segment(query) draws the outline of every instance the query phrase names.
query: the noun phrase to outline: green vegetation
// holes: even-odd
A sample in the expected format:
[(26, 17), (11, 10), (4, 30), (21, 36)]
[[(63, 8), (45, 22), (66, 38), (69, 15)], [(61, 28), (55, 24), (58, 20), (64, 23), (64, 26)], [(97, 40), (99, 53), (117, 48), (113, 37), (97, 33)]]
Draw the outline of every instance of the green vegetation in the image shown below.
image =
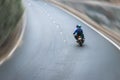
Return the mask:
[(14, 30), (15, 29), (17, 24), (21, 17), (23, 12), (23, 8), (21, 3), (23, 2), (20, 0), (0, 0), (0, 47), (8, 37)]

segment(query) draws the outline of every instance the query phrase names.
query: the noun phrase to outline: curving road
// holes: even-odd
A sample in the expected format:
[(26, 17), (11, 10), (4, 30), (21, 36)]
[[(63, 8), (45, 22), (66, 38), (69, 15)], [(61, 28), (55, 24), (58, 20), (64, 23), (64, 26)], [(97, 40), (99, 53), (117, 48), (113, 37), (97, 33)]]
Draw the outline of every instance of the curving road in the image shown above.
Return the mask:
[[(78, 20), (57, 8), (48, 3), (45, 2), (41, 0), (32, 0), (30, 1), (24, 1), (26, 7), (27, 17), (27, 26), (23, 40), (23, 42), (21, 46), (17, 49), (11, 59), (5, 63), (1, 66), (0, 67), (0, 80), (120, 80), (120, 51), (109, 42), (97, 33), (91, 29), (89, 27)], [(78, 24), (78, 23), (82, 24), (86, 40), (84, 45), (83, 47), (79, 47), (76, 43), (74, 38), (72, 34), (74, 30), (76, 24)]]

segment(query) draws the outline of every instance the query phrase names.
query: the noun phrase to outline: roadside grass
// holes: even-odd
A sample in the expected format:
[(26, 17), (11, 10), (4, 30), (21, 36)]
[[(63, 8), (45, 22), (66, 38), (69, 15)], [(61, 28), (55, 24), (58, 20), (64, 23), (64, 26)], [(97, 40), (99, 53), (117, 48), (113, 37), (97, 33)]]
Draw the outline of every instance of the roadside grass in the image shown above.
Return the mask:
[(24, 10), (23, 9), (22, 4), (22, 0), (0, 0), (0, 46), (2, 46), (2, 45), (13, 31), (15, 30), (16, 26), (22, 15)]

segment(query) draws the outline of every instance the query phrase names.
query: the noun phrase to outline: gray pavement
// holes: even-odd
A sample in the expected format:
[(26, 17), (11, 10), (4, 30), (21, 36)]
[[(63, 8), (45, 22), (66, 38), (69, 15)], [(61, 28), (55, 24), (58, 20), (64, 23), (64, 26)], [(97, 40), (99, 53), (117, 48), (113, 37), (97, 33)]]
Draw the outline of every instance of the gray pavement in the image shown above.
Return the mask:
[[(27, 26), (23, 40), (23, 42), (21, 46), (16, 50), (14, 54), (9, 61), (8, 61), (1, 66), (0, 67), (0, 80), (120, 80), (120, 51), (114, 46), (109, 42), (97, 33), (91, 29), (86, 25), (82, 23), (73, 17), (46, 2), (39, 0), (33, 0), (29, 1), (25, 1), (25, 4), (27, 12)], [(78, 23), (82, 24), (86, 40), (84, 46), (82, 47), (78, 47), (80, 46), (76, 43), (74, 38), (72, 34), (74, 30), (76, 24), (78, 24)]]

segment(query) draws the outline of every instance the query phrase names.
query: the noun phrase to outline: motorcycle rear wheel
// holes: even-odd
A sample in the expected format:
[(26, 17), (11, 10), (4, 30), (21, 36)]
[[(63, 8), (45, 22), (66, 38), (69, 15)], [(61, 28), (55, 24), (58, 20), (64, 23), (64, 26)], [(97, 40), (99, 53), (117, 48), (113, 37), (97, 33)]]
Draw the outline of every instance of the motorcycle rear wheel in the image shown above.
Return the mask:
[(82, 46), (82, 43), (80, 41), (79, 45)]

